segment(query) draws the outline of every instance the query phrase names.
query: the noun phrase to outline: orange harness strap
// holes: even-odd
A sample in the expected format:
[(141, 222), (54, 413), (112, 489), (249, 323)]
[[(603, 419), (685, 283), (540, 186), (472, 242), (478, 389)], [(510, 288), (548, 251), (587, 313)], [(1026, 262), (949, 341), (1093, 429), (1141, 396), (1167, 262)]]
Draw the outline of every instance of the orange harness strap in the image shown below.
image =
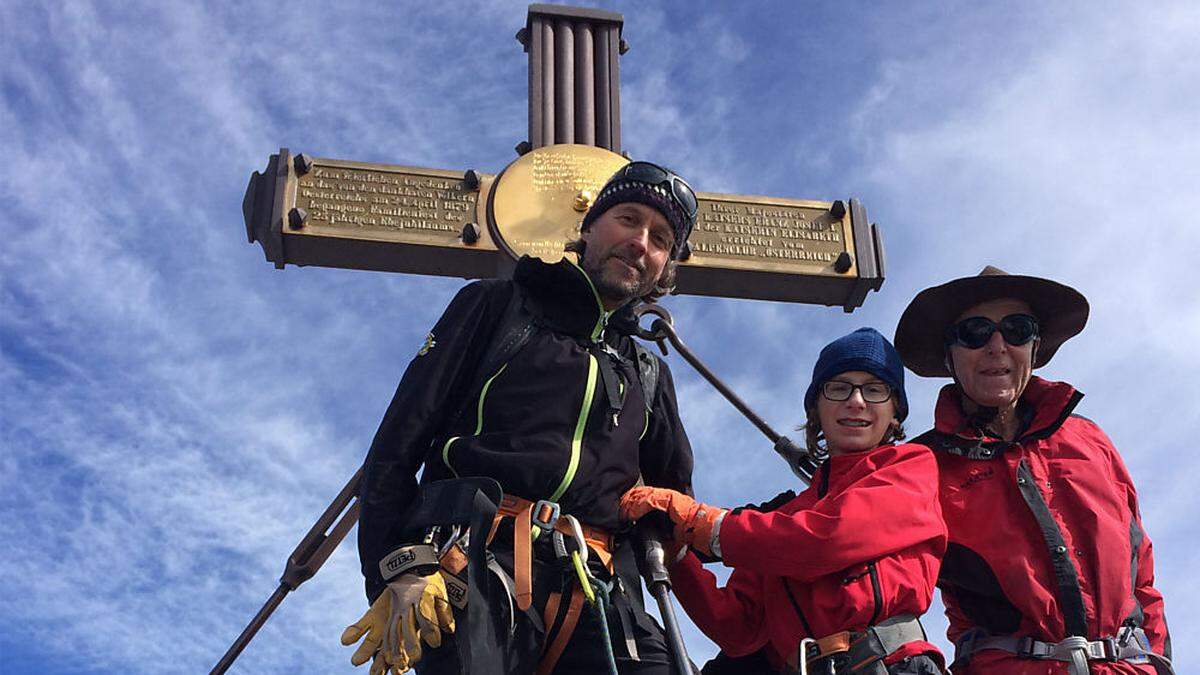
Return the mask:
[(820, 654), (815, 658), (822, 658), (834, 654), (844, 652), (849, 650), (852, 636), (849, 631), (843, 631), (815, 640)]
[(523, 611), (528, 610), (532, 603), (531, 572), (532, 551), (531, 524), (531, 516), (532, 504), (526, 503), (518, 511), (515, 515), (514, 530), (514, 574), (516, 605)]
[[(504, 495), (487, 538), (487, 544), (491, 543), (501, 522), (506, 518), (513, 518), (514, 586), (517, 607), (526, 612), (532, 605), (532, 539), (534, 503), (516, 496)], [(543, 655), (536, 675), (548, 675), (554, 668), (574, 632), (580, 617), (585, 596), (583, 589), (577, 586), (571, 592), (567, 610), (561, 622), (555, 623), (562, 601), (560, 592), (551, 593), (544, 612), (545, 635), (550, 642), (543, 645)], [(614, 570), (612, 552), (614, 547), (612, 534), (603, 529), (581, 524), (581, 528), (586, 544), (611, 574)], [(566, 519), (559, 517), (552, 528), (563, 535), (574, 539), (575, 535)], [(546, 522), (553, 516), (545, 509), (536, 515), (540, 522)]]
[[(515, 496), (504, 494), (487, 539), (490, 544), (502, 519), (514, 518), (514, 581), (517, 606), (523, 611), (528, 610), (532, 603), (531, 567), (532, 563), (532, 513), (535, 503)], [(607, 570), (613, 571), (612, 557), (613, 537), (605, 530), (584, 524), (580, 526), (590, 550), (594, 551)], [(560, 517), (552, 528), (566, 536), (574, 536), (568, 523)], [(540, 513), (538, 518), (544, 521), (549, 515)]]
[[(549, 645), (544, 646), (542, 659), (536, 671), (536, 675), (550, 675), (566, 647), (576, 627), (581, 614), (584, 594), (581, 588), (577, 586), (572, 590), (567, 612), (558, 626), (557, 633)], [(548, 601), (544, 618), (547, 631), (546, 635), (549, 636), (561, 602), (561, 593), (553, 593)]]

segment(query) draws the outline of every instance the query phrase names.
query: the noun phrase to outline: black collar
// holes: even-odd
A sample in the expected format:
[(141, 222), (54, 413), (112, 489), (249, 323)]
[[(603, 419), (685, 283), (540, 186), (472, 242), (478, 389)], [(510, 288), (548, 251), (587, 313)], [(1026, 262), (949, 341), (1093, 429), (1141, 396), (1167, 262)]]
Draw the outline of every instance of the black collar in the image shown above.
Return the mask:
[(589, 277), (577, 264), (565, 257), (553, 265), (531, 256), (523, 256), (518, 262), (514, 272), (514, 281), (520, 285), (533, 305), (532, 309), (543, 325), (556, 332), (595, 342), (601, 340), (610, 314), (605, 310)]

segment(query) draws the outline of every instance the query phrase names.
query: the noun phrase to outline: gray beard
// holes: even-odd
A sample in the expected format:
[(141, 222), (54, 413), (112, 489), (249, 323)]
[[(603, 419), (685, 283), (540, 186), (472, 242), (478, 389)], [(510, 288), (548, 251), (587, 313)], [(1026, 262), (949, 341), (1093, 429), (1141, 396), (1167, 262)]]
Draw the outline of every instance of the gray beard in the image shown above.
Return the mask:
[(581, 266), (592, 282), (597, 292), (602, 299), (624, 303), (644, 295), (650, 291), (652, 287), (651, 282), (643, 283), (636, 279), (628, 279), (618, 278), (613, 274), (608, 272), (603, 264), (607, 261), (606, 257), (599, 265), (592, 265), (586, 259), (582, 262)]

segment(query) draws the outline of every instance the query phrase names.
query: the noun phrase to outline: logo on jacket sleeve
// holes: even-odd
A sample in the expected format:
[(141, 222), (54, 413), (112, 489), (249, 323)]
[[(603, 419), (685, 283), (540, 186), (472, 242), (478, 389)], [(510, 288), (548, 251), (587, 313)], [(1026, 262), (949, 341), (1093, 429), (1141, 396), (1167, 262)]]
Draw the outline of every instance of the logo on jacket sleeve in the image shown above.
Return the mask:
[(424, 356), (436, 346), (436, 341), (432, 332), (430, 332), (426, 337), (422, 346), (417, 353), (416, 356)]

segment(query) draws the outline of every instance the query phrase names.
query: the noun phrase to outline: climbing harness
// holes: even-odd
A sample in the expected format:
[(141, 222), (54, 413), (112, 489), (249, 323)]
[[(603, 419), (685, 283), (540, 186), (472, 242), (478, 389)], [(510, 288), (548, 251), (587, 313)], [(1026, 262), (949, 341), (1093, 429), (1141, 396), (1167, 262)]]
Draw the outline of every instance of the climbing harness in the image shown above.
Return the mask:
[(1072, 636), (1056, 643), (1044, 642), (1028, 637), (1009, 635), (993, 636), (978, 628), (965, 632), (955, 644), (955, 666), (965, 666), (973, 655), (983, 650), (999, 650), (1032, 660), (1050, 660), (1068, 663), (1068, 675), (1087, 675), (1089, 671), (1088, 662), (1093, 661), (1109, 662), (1122, 661), (1138, 664), (1150, 663), (1160, 675), (1174, 673), (1170, 660), (1152, 651), (1148, 638), (1141, 627), (1124, 626), (1118, 636), (1090, 640), (1082, 636)]
[[(504, 519), (511, 519), (513, 524), (513, 578), (510, 584), (505, 574), (501, 577), (518, 610), (525, 612), (545, 636), (541, 660), (536, 671), (540, 675), (546, 675), (553, 670), (575, 631), (585, 602), (595, 611), (605, 650), (612, 674), (616, 669), (606, 615), (613, 584), (596, 578), (587, 567), (589, 557), (593, 552), (602, 566), (614, 574), (613, 556), (614, 544), (612, 535), (602, 529), (584, 525), (574, 515), (562, 514), (558, 504), (544, 499), (536, 503), (506, 494), (501, 501), (487, 538), (489, 545)], [(552, 592), (540, 617), (532, 606), (532, 573), (533, 541), (547, 533), (550, 537), (556, 559), (570, 579), (571, 592)], [(566, 613), (560, 617), (564, 594), (568, 596)], [(510, 605), (510, 617), (515, 617)]]
[(918, 618), (911, 615), (897, 615), (859, 632), (844, 631), (816, 639), (812, 638), (803, 638), (794, 656), (789, 660), (785, 671), (801, 675), (887, 675), (884, 659), (908, 643), (928, 639)]

